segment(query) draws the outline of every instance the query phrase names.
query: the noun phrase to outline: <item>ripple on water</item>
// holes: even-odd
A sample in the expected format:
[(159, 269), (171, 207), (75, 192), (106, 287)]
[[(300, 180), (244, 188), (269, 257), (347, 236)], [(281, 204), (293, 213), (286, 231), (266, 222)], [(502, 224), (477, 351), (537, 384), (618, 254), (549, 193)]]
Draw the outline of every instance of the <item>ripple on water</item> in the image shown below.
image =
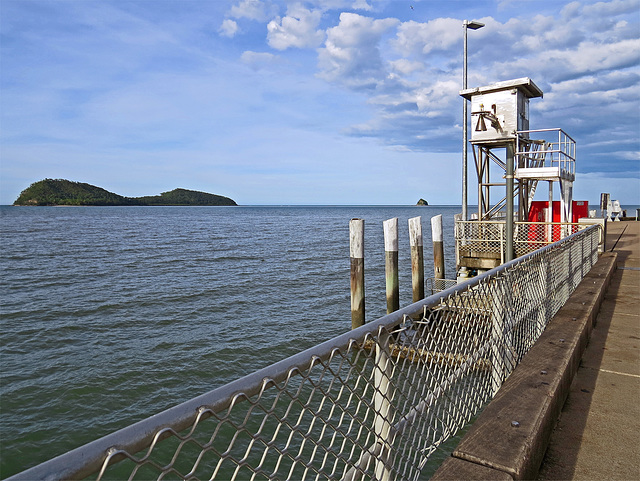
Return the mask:
[[(0, 470), (5, 477), (203, 393), (350, 329), (348, 238), (348, 219), (361, 216), (367, 220), (367, 317), (385, 314), (384, 265), (381, 222), (387, 218), (401, 216), (401, 225), (417, 214), (414, 208), (135, 208), (19, 209), (2, 207), (0, 297), (2, 320), (1, 365), (2, 369), (0, 427), (3, 437)], [(406, 252), (400, 260), (402, 294), (411, 299), (410, 266)]]

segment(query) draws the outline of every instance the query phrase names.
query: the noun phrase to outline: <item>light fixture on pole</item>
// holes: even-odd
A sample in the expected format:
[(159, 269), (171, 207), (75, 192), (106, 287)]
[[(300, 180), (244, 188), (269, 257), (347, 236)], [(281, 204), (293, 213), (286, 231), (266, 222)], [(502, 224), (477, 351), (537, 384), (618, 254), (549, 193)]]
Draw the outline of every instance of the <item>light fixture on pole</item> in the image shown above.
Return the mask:
[[(462, 220), (468, 220), (467, 205), (468, 205), (467, 194), (467, 186), (468, 182), (467, 178), (468, 148), (468, 100), (463, 97), (463, 145), (462, 192)], [(464, 20), (463, 25), (464, 35), (463, 58), (463, 90), (467, 90), (467, 30), (469, 29), (476, 30), (484, 27), (484, 24), (476, 21), (472, 21)]]

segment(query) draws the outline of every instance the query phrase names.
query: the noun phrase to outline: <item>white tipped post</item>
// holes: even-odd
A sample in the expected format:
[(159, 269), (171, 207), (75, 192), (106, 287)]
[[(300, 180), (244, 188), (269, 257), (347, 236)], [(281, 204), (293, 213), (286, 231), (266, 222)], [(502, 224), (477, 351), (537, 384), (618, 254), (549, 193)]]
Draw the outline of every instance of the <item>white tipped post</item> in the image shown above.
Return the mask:
[(352, 330), (365, 324), (365, 302), (364, 279), (364, 219), (352, 219), (349, 224), (350, 232), (350, 272), (351, 306)]
[(412, 282), (413, 302), (416, 302), (424, 298), (424, 266), (423, 241), (421, 221), (421, 216), (408, 219), (409, 227), (411, 254)]
[(432, 236), (434, 259), (434, 277), (437, 279), (445, 279), (444, 259), (442, 215), (438, 215), (431, 218)]
[(399, 309), (399, 292), (398, 269), (398, 218), (393, 218), (383, 222), (385, 250), (385, 269), (386, 289), (387, 313), (393, 312)]

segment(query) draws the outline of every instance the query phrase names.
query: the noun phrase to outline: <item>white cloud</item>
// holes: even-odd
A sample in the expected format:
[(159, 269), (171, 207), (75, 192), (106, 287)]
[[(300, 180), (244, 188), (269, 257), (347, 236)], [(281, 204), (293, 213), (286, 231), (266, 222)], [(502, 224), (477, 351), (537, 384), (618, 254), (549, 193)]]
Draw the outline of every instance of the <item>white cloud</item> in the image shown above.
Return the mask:
[(281, 62), (281, 59), (277, 56), (273, 54), (265, 52), (261, 52), (245, 51), (241, 56), (241, 61), (256, 70)]
[[(617, 92), (621, 90), (634, 89), (640, 84), (640, 73), (628, 71), (613, 71), (600, 74), (596, 76), (585, 76), (554, 83), (552, 93), (552, 95), (562, 96), (573, 95), (582, 96), (592, 94), (607, 96), (606, 100), (611, 101), (611, 92)], [(596, 99), (589, 99), (590, 102)]]
[(357, 10), (361, 10), (368, 11), (372, 10), (372, 6), (366, 1), (368, 0), (354, 0), (352, 7), (353, 9)]
[(355, 10), (371, 11), (373, 9), (368, 0), (305, 0), (304, 4), (316, 9), (322, 10), (324, 13), (332, 10), (336, 11)]
[(460, 88), (460, 82), (453, 79), (444, 79), (433, 83), (419, 90), (416, 102), (419, 110), (429, 112), (433, 118), (436, 114), (444, 114), (445, 110), (454, 107), (454, 103), (459, 103), (459, 99), (458, 95)]
[(286, 17), (281, 18), (277, 18), (269, 22), (267, 26), (268, 33), (267, 38), (270, 46), (279, 50), (284, 50), (290, 47), (304, 48), (307, 47), (316, 47), (321, 44), (324, 38), (324, 33), (317, 29), (322, 15), (321, 10), (309, 10), (298, 4), (293, 4), (288, 8)]
[(238, 30), (238, 24), (233, 20), (229, 19), (225, 19), (222, 23), (219, 29), (219, 33), (223, 36), (231, 38), (234, 37)]
[(277, 6), (269, 2), (265, 2), (260, 0), (242, 0), (236, 5), (232, 6), (229, 12), (229, 16), (236, 18), (245, 18), (257, 21), (267, 21), (277, 14)]
[(564, 21), (565, 21), (574, 17), (578, 14), (582, 5), (579, 1), (574, 1), (565, 5), (561, 10), (560, 14)]
[(640, 39), (631, 39), (605, 44), (590, 42), (583, 42), (575, 49), (571, 51), (561, 50), (551, 50), (540, 56), (547, 59), (547, 61), (554, 64), (548, 67), (560, 67), (561, 65), (573, 75), (578, 74), (593, 73), (612, 69), (627, 67), (637, 63), (640, 53)]
[(320, 76), (326, 80), (344, 83), (353, 87), (373, 86), (379, 83), (388, 76), (387, 69), (383, 64), (379, 48), (381, 37), (390, 29), (399, 24), (397, 19), (389, 18), (376, 20), (353, 13), (342, 12), (339, 25), (328, 29), (325, 47), (319, 50), (319, 57)]
[(596, 204), (599, 198), (599, 193), (610, 193), (611, 199), (620, 200), (622, 205), (640, 205), (640, 180), (637, 169), (636, 171), (613, 173), (604, 172), (576, 173), (576, 181), (574, 185), (574, 199), (584, 199)]
[[(620, 141), (625, 137), (638, 137), (638, 89), (640, 85), (640, 41), (638, 37), (637, 0), (616, 0), (586, 5), (577, 2), (565, 5), (562, 11), (529, 14), (525, 11), (502, 22), (491, 17), (479, 18), (487, 27), (469, 34), (470, 63), (469, 86), (482, 85), (501, 80), (529, 76), (545, 90), (545, 98), (532, 103), (532, 122), (539, 127), (562, 127), (584, 144), (586, 139), (601, 142), (608, 137)], [(395, 19), (376, 20), (370, 17), (343, 12), (338, 25), (328, 29), (325, 47), (319, 50), (319, 77), (368, 95), (367, 103), (373, 108), (371, 118), (346, 130), (352, 135), (378, 137), (389, 145), (400, 145), (419, 150), (457, 149), (461, 115), (459, 92), (461, 82), (462, 20), (449, 17), (436, 18), (425, 23), (413, 21), (393, 23)], [(626, 169), (635, 154), (622, 148), (610, 151), (616, 160), (608, 163), (606, 170)], [(581, 165), (589, 170), (597, 167), (603, 148), (589, 149)], [(390, 39), (384, 35), (397, 25), (397, 35)]]
[(404, 58), (389, 62), (390, 66), (394, 71), (406, 76), (408, 76), (417, 71), (424, 70), (424, 64), (420, 62), (416, 61), (412, 61)]
[(604, 2), (600, 2), (590, 5), (585, 5), (583, 9), (584, 14), (588, 16), (601, 18), (604, 17), (614, 16), (628, 13), (637, 14), (640, 4), (637, 0), (613, 0), (615, 1)]
[(425, 55), (438, 50), (448, 50), (455, 46), (457, 49), (461, 45), (462, 33), (462, 23), (459, 19), (447, 18), (440, 18), (424, 23), (410, 21), (403, 23), (398, 29), (398, 35), (391, 43), (400, 54), (407, 55), (414, 53), (421, 53)]

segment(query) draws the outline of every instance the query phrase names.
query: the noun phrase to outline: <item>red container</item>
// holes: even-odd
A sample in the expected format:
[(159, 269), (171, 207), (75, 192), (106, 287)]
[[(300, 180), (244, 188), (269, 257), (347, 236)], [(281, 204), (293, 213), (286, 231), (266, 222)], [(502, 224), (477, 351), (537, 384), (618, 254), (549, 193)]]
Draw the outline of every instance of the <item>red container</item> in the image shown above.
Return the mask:
[[(546, 221), (545, 217), (548, 206), (548, 201), (533, 201), (530, 208), (528, 218), (528, 222), (544, 222)], [(588, 201), (572, 201), (572, 216), (571, 223), (577, 223), (579, 218), (588, 217)], [(560, 222), (560, 201), (553, 201), (553, 222)]]
[[(529, 210), (528, 219), (529, 222), (546, 222), (546, 211), (548, 207), (548, 201), (533, 201)], [(572, 201), (572, 223), (577, 223), (579, 218), (588, 217), (588, 201)], [(553, 201), (553, 217), (552, 221), (555, 223), (560, 223), (560, 201)], [(528, 237), (531, 240), (540, 239), (540, 229), (535, 226), (531, 226)], [(553, 226), (553, 242), (560, 240), (560, 226)]]

